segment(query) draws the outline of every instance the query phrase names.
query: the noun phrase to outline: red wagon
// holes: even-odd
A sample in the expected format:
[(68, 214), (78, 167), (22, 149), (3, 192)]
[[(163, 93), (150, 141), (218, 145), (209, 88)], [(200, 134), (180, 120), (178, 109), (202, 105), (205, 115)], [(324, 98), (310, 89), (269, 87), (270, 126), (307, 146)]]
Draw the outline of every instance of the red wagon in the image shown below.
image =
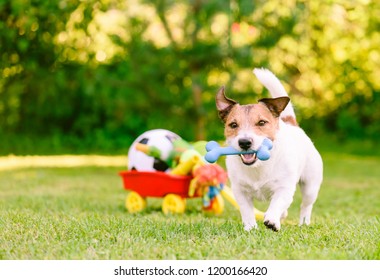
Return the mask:
[[(172, 213), (184, 213), (186, 206), (186, 198), (189, 198), (189, 186), (193, 176), (183, 176), (170, 174), (163, 172), (151, 172), (129, 171), (123, 171), (119, 173), (123, 180), (124, 188), (125, 189), (130, 191), (126, 198), (125, 205), (130, 213), (135, 213), (143, 210), (147, 206), (146, 198), (149, 197), (163, 198), (162, 206), (162, 210), (165, 214)], [(217, 200), (213, 205), (211, 211), (216, 214), (222, 213), (224, 208), (224, 201), (219, 194)]]

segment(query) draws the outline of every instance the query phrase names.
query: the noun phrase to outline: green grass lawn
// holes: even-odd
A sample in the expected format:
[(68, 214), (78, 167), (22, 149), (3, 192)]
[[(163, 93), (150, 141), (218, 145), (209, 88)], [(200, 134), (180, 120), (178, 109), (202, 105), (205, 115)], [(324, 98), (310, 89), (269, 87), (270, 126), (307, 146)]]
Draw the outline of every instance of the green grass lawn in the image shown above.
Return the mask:
[[(204, 259), (380, 259), (380, 158), (353, 156), (335, 153), (323, 153), (325, 168), (325, 179), (317, 202), (314, 209), (311, 226), (301, 228), (297, 225), (300, 200), (299, 191), (289, 211), (289, 216), (279, 233), (268, 230), (260, 221), (259, 229), (247, 233), (243, 230), (239, 213), (226, 202), (225, 212), (220, 216), (205, 215), (200, 211), (201, 205), (200, 199), (188, 200), (186, 214), (166, 216), (161, 212), (161, 199), (148, 199), (148, 207), (143, 213), (130, 215), (123, 206), (127, 192), (123, 189), (121, 180), (117, 173), (124, 167), (82, 167), (68, 168), (56, 167), (52, 168), (42, 167), (0, 170), (0, 259)], [(256, 206), (265, 211), (266, 204), (262, 203)]]

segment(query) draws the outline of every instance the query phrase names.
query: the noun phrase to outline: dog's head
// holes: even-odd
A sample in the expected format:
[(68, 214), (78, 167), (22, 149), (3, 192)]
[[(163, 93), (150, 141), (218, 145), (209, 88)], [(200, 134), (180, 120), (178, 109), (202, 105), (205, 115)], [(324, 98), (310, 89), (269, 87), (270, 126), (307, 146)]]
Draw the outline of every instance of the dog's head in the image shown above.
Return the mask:
[[(224, 123), (225, 127), (224, 133), (228, 144), (238, 150), (258, 150), (265, 137), (275, 141), (277, 132), (279, 128), (279, 118), (280, 114), (285, 108), (290, 101), (289, 97), (269, 98), (260, 99), (257, 104), (240, 105), (235, 101), (225, 96), (225, 88), (221, 87), (216, 96), (216, 105), (218, 110), (219, 116)], [(242, 162), (246, 165), (252, 165), (258, 160), (255, 154), (245, 154), (241, 156)]]

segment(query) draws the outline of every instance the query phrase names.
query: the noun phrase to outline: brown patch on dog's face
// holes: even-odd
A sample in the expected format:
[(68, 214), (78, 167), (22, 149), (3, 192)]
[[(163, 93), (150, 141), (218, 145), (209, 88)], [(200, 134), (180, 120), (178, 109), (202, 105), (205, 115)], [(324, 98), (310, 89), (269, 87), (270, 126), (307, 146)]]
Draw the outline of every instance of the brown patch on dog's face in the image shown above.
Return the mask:
[(262, 136), (274, 140), (278, 128), (279, 122), (278, 118), (273, 115), (268, 108), (264, 105), (259, 103), (260, 104), (240, 105), (236, 105), (232, 108), (227, 117), (225, 123), (225, 133), (226, 139), (230, 139), (238, 136), (243, 130), (248, 132), (246, 133), (253, 133), (258, 136)]
[(284, 122), (294, 126), (299, 126), (297, 121), (296, 120), (293, 116), (284, 116), (286, 117), (281, 117), (282, 121), (284, 121)]

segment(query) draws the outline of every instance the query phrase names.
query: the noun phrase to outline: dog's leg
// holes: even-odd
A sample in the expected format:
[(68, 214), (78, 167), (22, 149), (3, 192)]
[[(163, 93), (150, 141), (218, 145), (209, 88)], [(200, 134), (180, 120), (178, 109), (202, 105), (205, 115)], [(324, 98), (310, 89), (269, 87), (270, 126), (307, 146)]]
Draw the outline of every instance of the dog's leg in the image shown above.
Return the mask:
[(308, 225), (310, 224), (311, 216), (313, 205), (315, 202), (317, 198), (320, 187), (320, 183), (308, 182), (302, 182), (301, 184), (300, 182), (300, 187), (302, 195), (302, 199), (299, 224), (302, 225), (304, 224)]
[(255, 218), (253, 202), (253, 197), (246, 192), (244, 192), (240, 186), (234, 187), (234, 185), (232, 185), (232, 190), (235, 198), (239, 206), (240, 210), (240, 212), (244, 226), (245, 231), (249, 231), (252, 229), (256, 229), (257, 227), (256, 218)]
[(291, 188), (287, 187), (289, 188), (284, 188), (276, 190), (272, 197), (269, 207), (264, 217), (264, 222), (265, 226), (275, 231), (279, 231), (281, 227), (281, 218), (287, 214), (287, 210), (292, 203), (295, 189), (295, 187)]
[(281, 218), (281, 220), (285, 220), (286, 219), (288, 215), (288, 211), (286, 210), (282, 213)]
[(302, 196), (302, 199), (300, 215), (300, 220), (299, 224), (301, 225), (305, 224), (308, 225), (310, 224), (311, 216), (313, 205), (317, 198), (323, 178), (323, 164), (322, 160), (320, 156), (316, 150), (311, 152), (312, 157), (310, 156), (300, 180), (300, 188)]

